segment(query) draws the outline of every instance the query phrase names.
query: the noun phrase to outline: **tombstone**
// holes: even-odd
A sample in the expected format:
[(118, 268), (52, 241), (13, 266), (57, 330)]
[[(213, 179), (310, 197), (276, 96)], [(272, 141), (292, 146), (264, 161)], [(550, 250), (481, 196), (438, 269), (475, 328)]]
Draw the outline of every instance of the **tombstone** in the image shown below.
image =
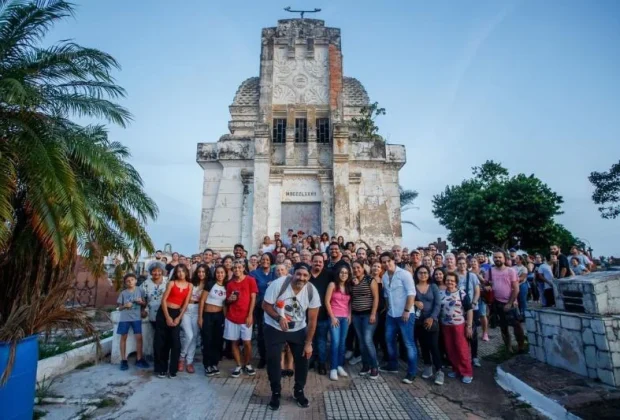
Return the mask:
[(224, 135), (216, 142), (198, 144), (197, 161), (204, 171), (204, 179), (200, 237), (200, 250), (209, 247), (219, 251), (230, 251), (236, 243), (243, 243), (252, 253), (256, 251), (264, 236), (291, 229), (317, 235), (327, 231), (329, 235), (341, 235), (352, 241), (363, 239), (374, 245), (391, 246), (402, 241), (399, 186), (399, 171), (406, 162), (405, 147), (362, 137), (351, 119), (360, 116), (360, 109), (370, 102), (366, 90), (357, 79), (343, 76), (343, 70), (340, 29), (327, 27), (321, 19), (285, 19), (278, 21), (277, 27), (263, 28), (259, 77), (252, 77), (241, 83), (230, 107), (229, 134)]

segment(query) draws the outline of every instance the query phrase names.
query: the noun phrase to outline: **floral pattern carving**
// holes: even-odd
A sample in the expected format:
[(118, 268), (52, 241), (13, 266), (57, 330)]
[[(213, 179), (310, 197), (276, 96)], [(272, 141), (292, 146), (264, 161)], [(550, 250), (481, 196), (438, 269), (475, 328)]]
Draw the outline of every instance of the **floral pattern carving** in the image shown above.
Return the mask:
[(304, 47), (297, 45), (294, 58), (289, 58), (289, 50), (285, 48), (275, 50), (273, 79), (274, 85), (273, 90), (272, 103), (281, 105), (296, 104), (329, 105), (329, 78), (327, 49), (317, 47), (314, 54), (314, 58), (307, 58)]

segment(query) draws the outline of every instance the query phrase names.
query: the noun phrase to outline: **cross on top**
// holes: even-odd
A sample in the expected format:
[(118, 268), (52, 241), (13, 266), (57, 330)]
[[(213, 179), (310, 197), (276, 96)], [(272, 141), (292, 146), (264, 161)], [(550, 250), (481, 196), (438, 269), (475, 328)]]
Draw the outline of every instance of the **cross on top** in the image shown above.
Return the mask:
[(313, 10), (291, 10), (291, 6), (284, 8), (285, 11), (293, 13), (300, 13), (302, 19), (304, 18), (304, 14), (307, 13), (316, 13), (321, 11), (321, 9), (320, 8), (316, 8)]

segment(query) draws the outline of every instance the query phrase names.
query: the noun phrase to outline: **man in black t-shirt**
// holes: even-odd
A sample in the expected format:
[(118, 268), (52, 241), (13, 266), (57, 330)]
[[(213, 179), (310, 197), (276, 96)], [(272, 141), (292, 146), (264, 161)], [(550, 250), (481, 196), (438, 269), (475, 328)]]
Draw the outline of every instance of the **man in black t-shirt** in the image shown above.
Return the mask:
[(567, 257), (561, 253), (561, 248), (557, 245), (552, 245), (550, 248), (550, 253), (557, 256), (558, 260), (558, 263), (556, 267), (554, 267), (554, 277), (559, 278), (571, 277), (572, 273), (569, 262)]
[(313, 348), (315, 349), (312, 358), (311, 365), (318, 363), (317, 372), (321, 375), (327, 374), (326, 364), (327, 358), (327, 340), (330, 327), (330, 319), (324, 304), (327, 287), (333, 280), (333, 276), (332, 271), (324, 268), (324, 263), (323, 256), (319, 253), (312, 255), (312, 268), (310, 274), (310, 281), (318, 291), (322, 305), (319, 309), (316, 332), (314, 336), (314, 341)]

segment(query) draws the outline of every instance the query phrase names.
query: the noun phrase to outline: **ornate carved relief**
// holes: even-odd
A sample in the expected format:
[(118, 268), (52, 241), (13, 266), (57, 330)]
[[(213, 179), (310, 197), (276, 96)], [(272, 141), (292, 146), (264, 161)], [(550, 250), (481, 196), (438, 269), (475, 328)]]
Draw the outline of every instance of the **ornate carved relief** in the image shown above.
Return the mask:
[[(275, 50), (273, 66), (274, 72), (273, 105), (292, 104), (304, 104), (329, 105), (329, 89), (328, 56), (327, 48), (322, 46), (315, 48), (314, 58), (307, 57), (305, 45), (298, 45), (285, 48), (279, 48)], [(294, 51), (294, 57), (289, 57), (289, 51)]]

